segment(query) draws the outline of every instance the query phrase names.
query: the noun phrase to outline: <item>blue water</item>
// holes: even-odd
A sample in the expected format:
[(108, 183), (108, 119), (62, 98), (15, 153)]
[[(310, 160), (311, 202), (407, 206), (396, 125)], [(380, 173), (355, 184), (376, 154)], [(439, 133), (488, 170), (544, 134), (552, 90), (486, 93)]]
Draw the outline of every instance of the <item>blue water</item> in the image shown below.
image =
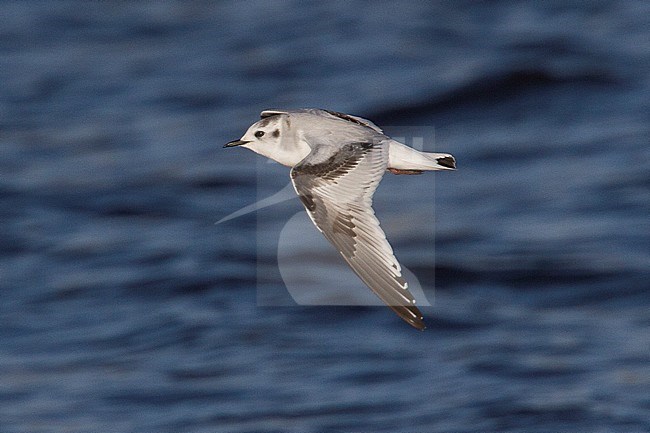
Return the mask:
[[(546, 2), (236, 2), (170, 2), (2, 1), (0, 26), (0, 432), (74, 432), (650, 432), (650, 9), (645, 1)], [(293, 306), (278, 269), (278, 240), (284, 224), (301, 209), (296, 199), (215, 226), (217, 220), (286, 186), (288, 171), (242, 149), (221, 150), (221, 143), (238, 138), (263, 108), (322, 107), (369, 117), (396, 137), (406, 131), (435, 131), (435, 149), (456, 155), (457, 172), (386, 177), (377, 193), (377, 212), (400, 260), (418, 279), (433, 307), (423, 307), (429, 329), (415, 332), (385, 307)], [(303, 270), (323, 284), (347, 282), (316, 264)]]

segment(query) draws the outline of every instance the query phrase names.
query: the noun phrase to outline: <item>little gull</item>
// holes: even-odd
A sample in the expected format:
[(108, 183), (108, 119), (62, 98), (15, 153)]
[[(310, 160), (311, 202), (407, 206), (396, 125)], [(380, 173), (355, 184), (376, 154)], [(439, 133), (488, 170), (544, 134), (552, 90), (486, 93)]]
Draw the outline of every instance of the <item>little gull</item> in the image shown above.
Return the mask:
[(421, 152), (396, 141), (383, 134), (382, 130), (370, 121), (359, 117), (328, 110), (314, 109), (296, 110), (266, 110), (261, 113), (261, 120), (253, 124), (240, 139), (227, 143), (224, 147), (244, 147), (291, 168), (290, 175), (293, 186), (314, 225), (339, 252), (355, 273), (379, 298), (409, 324), (420, 330), (425, 328), (423, 317), (402, 275), (400, 266), (372, 208), (372, 197), (386, 170), (394, 174), (419, 174), (427, 170), (452, 170), (456, 168), (454, 157), (450, 154)]

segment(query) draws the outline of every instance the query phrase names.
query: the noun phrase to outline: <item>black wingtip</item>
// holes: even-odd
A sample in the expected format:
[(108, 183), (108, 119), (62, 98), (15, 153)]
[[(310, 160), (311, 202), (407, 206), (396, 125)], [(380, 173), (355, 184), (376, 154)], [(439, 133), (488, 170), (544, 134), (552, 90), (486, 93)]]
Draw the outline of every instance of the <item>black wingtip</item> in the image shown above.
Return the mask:
[(454, 158), (450, 156), (448, 157), (437, 158), (437, 163), (441, 166), (446, 168), (455, 169), (456, 167), (456, 163)]
[(395, 312), (407, 323), (418, 330), (423, 331), (426, 329), (426, 325), (423, 319), (423, 315), (417, 307), (413, 306), (388, 306)]
[(424, 331), (427, 328), (425, 322), (420, 318), (419, 320), (412, 322), (410, 322), (411, 326), (412, 326), (418, 330), (420, 331)]

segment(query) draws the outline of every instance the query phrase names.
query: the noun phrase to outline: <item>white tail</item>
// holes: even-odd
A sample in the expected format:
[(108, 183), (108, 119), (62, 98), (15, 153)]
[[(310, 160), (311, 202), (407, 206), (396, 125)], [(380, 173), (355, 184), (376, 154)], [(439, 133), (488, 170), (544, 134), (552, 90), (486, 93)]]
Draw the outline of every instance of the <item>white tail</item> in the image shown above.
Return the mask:
[(433, 153), (421, 152), (396, 141), (392, 140), (389, 144), (389, 158), (388, 169), (411, 171), (440, 170), (453, 170), (456, 168), (455, 159), (452, 155), (443, 153)]

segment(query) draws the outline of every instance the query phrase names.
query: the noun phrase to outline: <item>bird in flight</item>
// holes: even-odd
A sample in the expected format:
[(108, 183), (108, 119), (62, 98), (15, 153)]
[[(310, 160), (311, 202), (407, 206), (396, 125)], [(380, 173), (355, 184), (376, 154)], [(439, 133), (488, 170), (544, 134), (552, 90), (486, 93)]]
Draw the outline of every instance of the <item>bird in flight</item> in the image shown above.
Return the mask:
[(354, 272), (380, 299), (410, 325), (422, 331), (425, 327), (423, 317), (402, 275), (400, 266), (372, 209), (372, 197), (385, 172), (396, 174), (418, 174), (431, 170), (455, 170), (455, 158), (451, 154), (421, 152), (396, 141), (385, 135), (382, 130), (369, 120), (355, 116), (328, 110), (316, 109), (295, 110), (266, 110), (261, 113), (261, 119), (249, 127), (241, 139), (229, 142), (224, 147), (244, 147), (291, 168), (290, 177), (294, 188), (314, 225), (339, 252)]

